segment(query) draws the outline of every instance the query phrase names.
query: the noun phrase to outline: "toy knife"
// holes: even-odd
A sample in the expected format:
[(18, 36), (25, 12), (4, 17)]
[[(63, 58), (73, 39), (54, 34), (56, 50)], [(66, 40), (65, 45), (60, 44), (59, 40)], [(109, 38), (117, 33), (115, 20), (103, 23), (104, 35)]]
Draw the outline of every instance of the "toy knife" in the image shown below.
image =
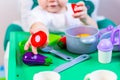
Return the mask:
[(82, 54), (84, 55), (81, 55), (77, 57), (69, 62), (63, 64), (54, 69), (53, 71), (58, 72), (64, 71), (65, 70), (71, 67), (76, 64), (85, 60), (89, 58), (90, 56), (86, 54)]
[(65, 54), (61, 53), (50, 46), (48, 46), (46, 47), (41, 49), (41, 51), (45, 52), (49, 52), (56, 55), (61, 58), (65, 60), (69, 61), (73, 60), (73, 57), (71, 56), (69, 56)]

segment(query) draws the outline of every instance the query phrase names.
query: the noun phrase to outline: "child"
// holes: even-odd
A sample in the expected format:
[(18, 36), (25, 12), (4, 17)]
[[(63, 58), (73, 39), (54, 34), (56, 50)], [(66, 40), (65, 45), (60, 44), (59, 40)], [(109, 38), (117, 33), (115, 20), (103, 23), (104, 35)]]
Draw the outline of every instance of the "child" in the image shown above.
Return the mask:
[[(45, 45), (40, 47), (45, 47), (49, 41), (48, 40), (49, 31), (52, 32), (64, 32), (66, 28), (72, 25), (91, 25), (97, 28), (97, 25), (95, 21), (94, 22), (87, 13), (87, 9), (84, 3), (83, 2), (79, 2), (75, 4), (78, 5), (74, 8), (75, 14), (72, 9), (71, 4), (68, 4), (68, 0), (38, 0), (39, 6), (38, 6), (31, 11), (29, 15), (28, 21), (30, 29), (30, 31), (31, 35), (36, 32), (41, 31), (45, 32), (47, 35), (47, 41)], [(31, 36), (28, 41), (26, 43), (24, 49), (26, 50), (31, 46), (32, 46), (32, 50), (34, 54), (37, 54), (37, 47), (35, 47), (31, 45), (31, 40), (30, 42)]]

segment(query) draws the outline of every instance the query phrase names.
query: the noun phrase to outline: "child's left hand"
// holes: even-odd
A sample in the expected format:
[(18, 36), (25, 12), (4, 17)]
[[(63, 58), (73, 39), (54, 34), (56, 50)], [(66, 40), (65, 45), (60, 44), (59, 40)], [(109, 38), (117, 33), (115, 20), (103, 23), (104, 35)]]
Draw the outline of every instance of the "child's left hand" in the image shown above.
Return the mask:
[(77, 5), (75, 6), (73, 12), (74, 10), (74, 14), (72, 16), (75, 18), (83, 19), (87, 17), (87, 8), (84, 3), (84, 2), (81, 1), (75, 4)]

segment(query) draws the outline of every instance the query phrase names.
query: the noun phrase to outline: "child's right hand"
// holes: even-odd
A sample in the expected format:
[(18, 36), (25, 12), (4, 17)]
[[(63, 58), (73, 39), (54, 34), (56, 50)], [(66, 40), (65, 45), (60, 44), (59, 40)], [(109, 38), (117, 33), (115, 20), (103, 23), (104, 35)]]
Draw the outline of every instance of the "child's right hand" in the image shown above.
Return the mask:
[[(24, 47), (24, 50), (28, 50), (31, 45), (32, 51), (35, 55), (36, 54), (38, 53), (37, 50), (38, 46), (32, 45), (31, 39), (34, 34), (39, 32), (39, 31), (47, 33), (46, 34), (46, 36), (43, 36), (47, 38), (47, 39), (44, 44), (43, 43), (40, 47), (39, 45), (39, 48), (42, 48), (48, 45), (49, 40), (48, 37), (48, 31), (40, 28), (39, 27), (35, 27), (31, 29), (30, 30), (31, 36), (29, 38)], [(42, 36), (42, 35), (41, 34), (41, 36)]]
[(37, 55), (37, 47), (32, 46), (31, 43), (31, 39), (32, 35), (31, 35), (26, 43), (24, 47), (24, 50), (28, 50), (31, 45), (32, 51), (35, 55), (36, 53)]

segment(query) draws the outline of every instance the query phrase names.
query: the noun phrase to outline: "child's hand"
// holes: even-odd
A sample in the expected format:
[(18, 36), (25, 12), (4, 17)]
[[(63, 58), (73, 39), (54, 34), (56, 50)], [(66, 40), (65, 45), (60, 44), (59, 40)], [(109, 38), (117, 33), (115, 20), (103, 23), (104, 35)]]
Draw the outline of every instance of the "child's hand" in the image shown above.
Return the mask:
[(32, 52), (35, 54), (37, 54), (37, 47), (32, 46), (31, 43), (31, 36), (30, 36), (24, 47), (24, 50), (28, 50), (31, 45), (32, 49)]
[[(24, 47), (25, 50), (28, 50), (30, 46), (31, 46), (33, 54), (34, 53), (35, 54), (39, 53), (37, 51), (38, 46), (40, 48), (42, 48), (48, 45), (48, 40), (49, 42), (48, 37), (48, 32), (44, 31), (42, 32), (45, 32), (47, 36), (45, 36), (47, 39), (45, 43), (46, 44), (43, 44), (39, 46), (39, 44), (37, 47), (35, 43), (35, 45), (31, 45), (34, 44), (31, 42), (31, 37), (33, 39), (33, 37), (34, 33), (38, 33), (39, 31), (43, 31), (38, 27), (34, 27), (36, 28), (32, 28), (30, 31), (31, 35), (26, 43)], [(44, 36), (42, 35), (41, 35), (42, 37)], [(36, 40), (38, 41), (38, 39)], [(41, 40), (42, 40), (42, 39), (41, 38)], [(39, 41), (40, 41), (40, 40), (39, 39)], [(33, 42), (34, 42), (35, 41), (33, 41)], [(38, 43), (39, 42), (37, 42), (37, 43)]]
[(87, 17), (87, 9), (84, 3), (84, 2), (81, 1), (75, 4), (77, 5), (73, 7), (75, 8), (73, 9), (74, 13), (72, 16), (75, 18), (83, 19)]

